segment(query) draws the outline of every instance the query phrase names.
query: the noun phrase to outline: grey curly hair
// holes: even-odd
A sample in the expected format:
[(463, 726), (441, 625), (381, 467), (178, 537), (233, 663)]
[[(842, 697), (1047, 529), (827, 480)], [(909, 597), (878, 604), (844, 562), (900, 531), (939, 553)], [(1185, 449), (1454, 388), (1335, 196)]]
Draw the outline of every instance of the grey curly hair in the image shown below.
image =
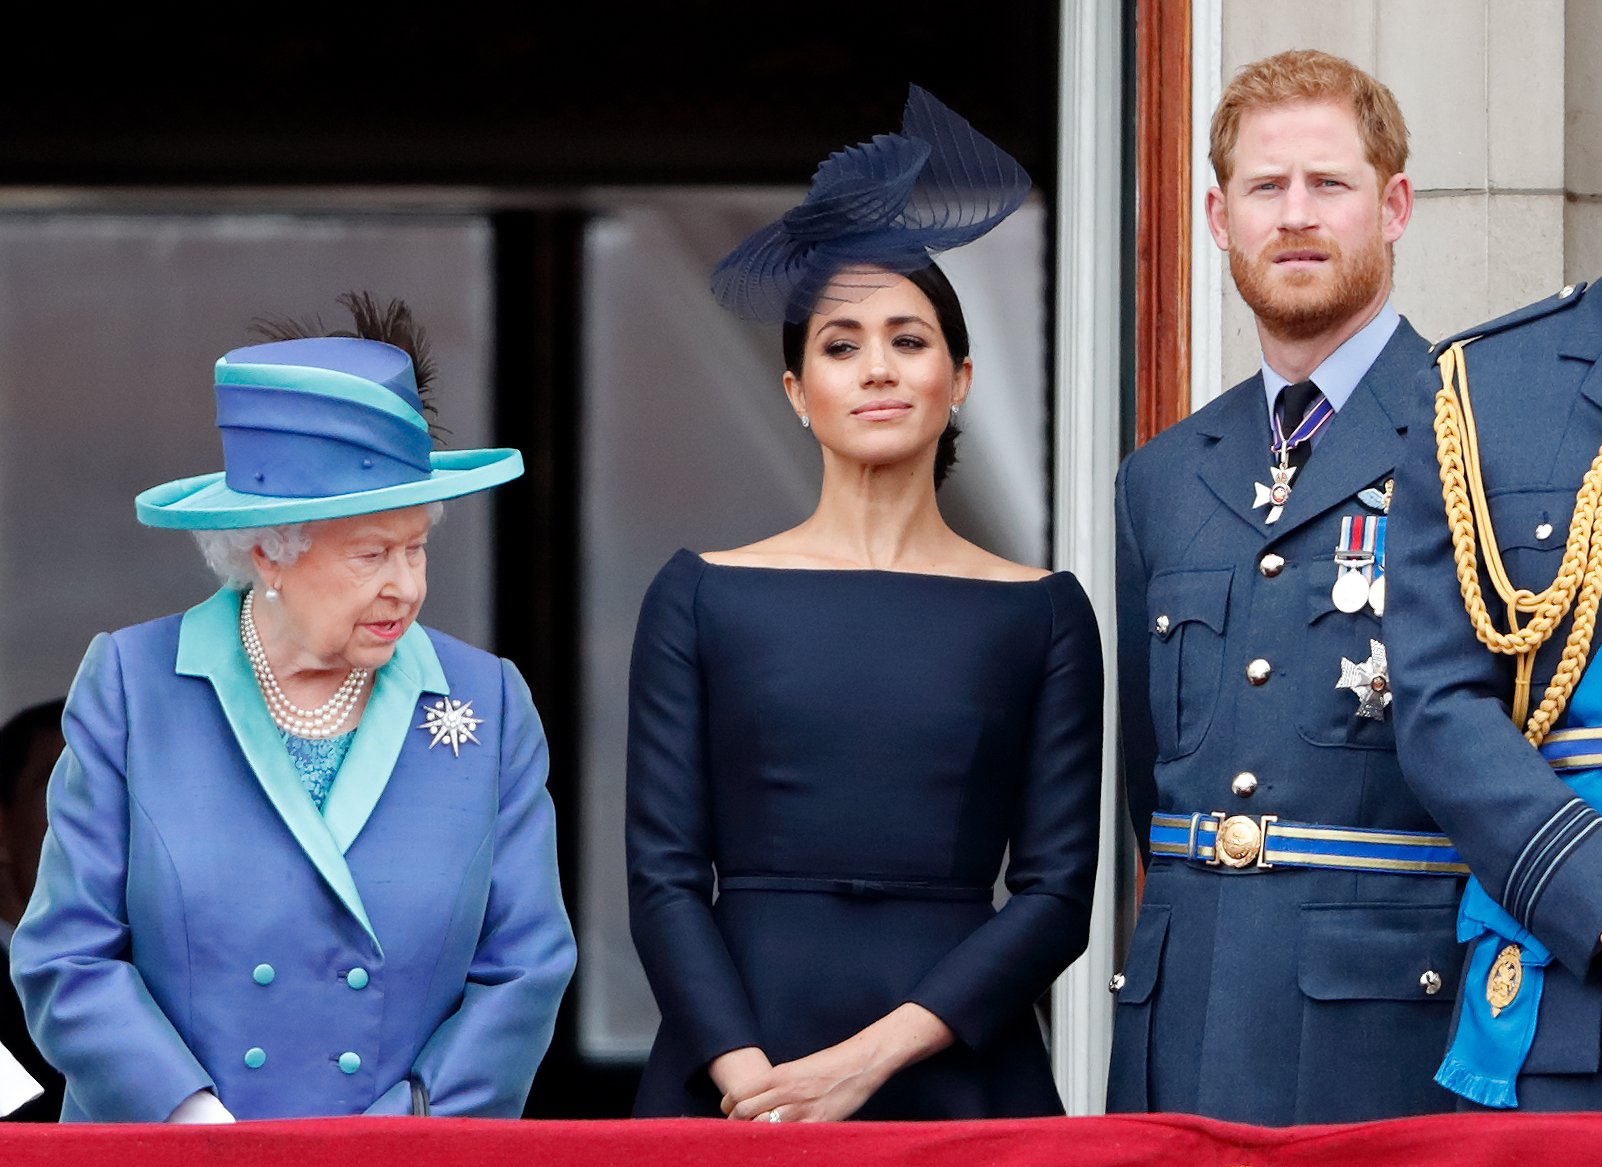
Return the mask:
[[(245, 592), (257, 582), (252, 552), (259, 547), (266, 557), (282, 567), (289, 567), (310, 547), (317, 522), (273, 526), (219, 530), (197, 530), (193, 534), (208, 566), (224, 587)], [(444, 513), (443, 503), (433, 502), (426, 506), (430, 529), (438, 524)]]

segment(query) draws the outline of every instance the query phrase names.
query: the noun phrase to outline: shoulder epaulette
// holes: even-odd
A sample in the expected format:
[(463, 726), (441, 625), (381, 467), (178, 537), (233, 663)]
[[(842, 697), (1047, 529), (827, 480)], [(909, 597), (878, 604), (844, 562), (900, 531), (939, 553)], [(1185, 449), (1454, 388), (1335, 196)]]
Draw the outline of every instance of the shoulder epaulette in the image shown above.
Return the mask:
[(1447, 347), (1460, 341), (1466, 342), (1493, 335), (1571, 307), (1582, 300), (1589, 286), (1582, 282), (1565, 286), (1562, 290), (1554, 295), (1527, 305), (1495, 319), (1462, 331), (1435, 342), (1430, 349), (1432, 355), (1438, 354)]

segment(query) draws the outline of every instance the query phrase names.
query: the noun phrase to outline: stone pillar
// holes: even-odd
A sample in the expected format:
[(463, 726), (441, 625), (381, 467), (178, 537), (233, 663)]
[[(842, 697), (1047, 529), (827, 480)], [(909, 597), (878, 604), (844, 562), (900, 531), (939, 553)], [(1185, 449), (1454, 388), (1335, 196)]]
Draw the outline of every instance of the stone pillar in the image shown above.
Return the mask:
[(1566, 282), (1602, 280), (1602, 52), (1602, 0), (1568, 0), (1565, 9), (1566, 43), (1565, 66), (1565, 164), (1564, 271)]

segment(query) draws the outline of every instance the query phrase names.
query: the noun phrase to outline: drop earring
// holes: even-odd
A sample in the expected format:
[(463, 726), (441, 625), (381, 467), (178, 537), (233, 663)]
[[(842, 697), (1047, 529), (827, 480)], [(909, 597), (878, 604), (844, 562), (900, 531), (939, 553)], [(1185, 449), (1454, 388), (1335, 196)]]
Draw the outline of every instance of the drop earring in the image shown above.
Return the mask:
[(810, 429), (810, 418), (808, 414), (804, 413), (800, 415), (800, 423), (804, 429)]
[(265, 591), (263, 597), (266, 601), (271, 602), (277, 601), (279, 597), (279, 591), (274, 587), (269, 585)]
[(956, 424), (959, 418), (959, 407), (957, 404), (953, 404), (950, 408), (950, 420), (951, 424)]

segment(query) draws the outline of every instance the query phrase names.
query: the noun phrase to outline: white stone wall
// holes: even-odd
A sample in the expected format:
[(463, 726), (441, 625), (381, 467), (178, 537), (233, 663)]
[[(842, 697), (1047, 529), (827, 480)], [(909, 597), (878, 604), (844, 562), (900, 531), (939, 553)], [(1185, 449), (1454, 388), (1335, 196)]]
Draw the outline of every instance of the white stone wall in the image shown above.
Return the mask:
[[(1417, 191), (1414, 219), (1396, 250), (1396, 302), (1401, 311), (1432, 339), (1550, 294), (1567, 282), (1602, 277), (1602, 0), (1320, 0), (1316, 3), (1287, 3), (1282, 0), (1226, 0), (1196, 9), (1217, 11), (1218, 28), (1195, 27), (1195, 37), (1219, 37), (1222, 83), (1242, 64), (1287, 48), (1319, 48), (1348, 58), (1392, 88), (1408, 121), (1412, 153), (1408, 170)], [(1221, 293), (1221, 390), (1256, 369), (1260, 356), (1253, 321), (1226, 276)]]
[(1602, 0), (1567, 0), (1565, 7), (1565, 136), (1564, 140), (1566, 200), (1564, 222), (1565, 248), (1565, 277), (1569, 282), (1602, 280)]

